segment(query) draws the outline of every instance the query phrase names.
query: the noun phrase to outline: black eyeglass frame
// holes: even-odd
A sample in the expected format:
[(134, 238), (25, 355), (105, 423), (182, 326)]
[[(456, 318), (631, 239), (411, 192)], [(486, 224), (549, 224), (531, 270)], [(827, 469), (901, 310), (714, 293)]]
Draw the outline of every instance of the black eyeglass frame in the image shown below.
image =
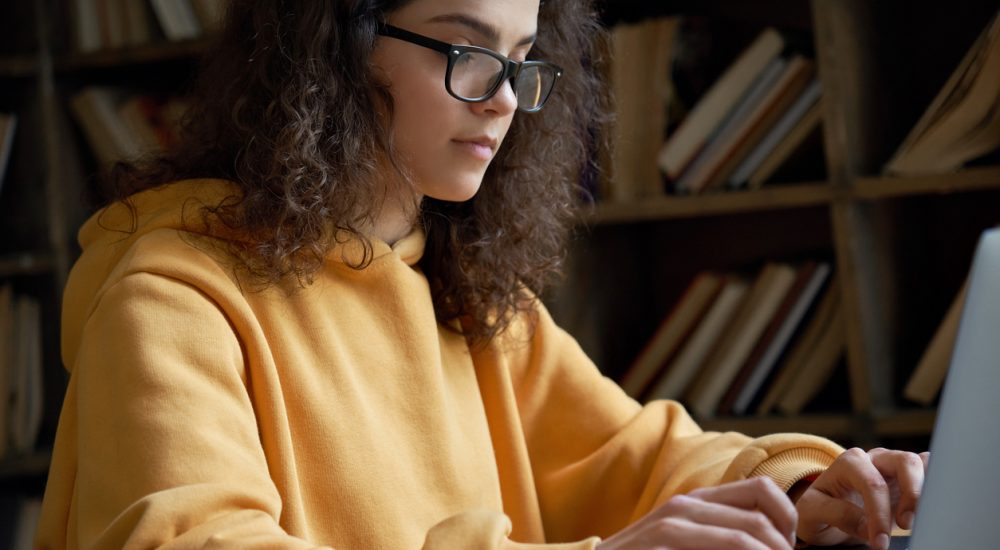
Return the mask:
[[(513, 84), (523, 68), (535, 66), (548, 68), (552, 70), (554, 75), (552, 83), (535, 108), (525, 109), (518, 105), (518, 110), (525, 112), (535, 112), (540, 111), (547, 101), (559, 78), (564, 71), (555, 64), (543, 61), (528, 60), (521, 62), (514, 61), (501, 54), (490, 49), (476, 46), (451, 44), (383, 23), (380, 27), (378, 33), (384, 36), (394, 38), (433, 50), (446, 55), (448, 60), (445, 78), (445, 87), (449, 94), (460, 101), (471, 103), (477, 103), (486, 101), (493, 97), (505, 81), (511, 80)], [(500, 76), (486, 93), (479, 97), (471, 98), (460, 95), (451, 88), (451, 77), (454, 65), (459, 58), (466, 53), (478, 53), (490, 56), (501, 62), (503, 70)]]

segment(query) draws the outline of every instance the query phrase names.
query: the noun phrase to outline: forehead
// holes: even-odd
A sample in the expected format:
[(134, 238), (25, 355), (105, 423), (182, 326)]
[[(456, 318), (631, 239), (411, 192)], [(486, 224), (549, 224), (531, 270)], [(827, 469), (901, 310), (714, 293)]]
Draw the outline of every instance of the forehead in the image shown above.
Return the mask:
[(391, 14), (389, 18), (394, 24), (416, 26), (434, 25), (431, 21), (443, 15), (457, 14), (473, 18), (488, 23), (499, 31), (501, 40), (516, 40), (536, 32), (539, 0), (413, 0)]

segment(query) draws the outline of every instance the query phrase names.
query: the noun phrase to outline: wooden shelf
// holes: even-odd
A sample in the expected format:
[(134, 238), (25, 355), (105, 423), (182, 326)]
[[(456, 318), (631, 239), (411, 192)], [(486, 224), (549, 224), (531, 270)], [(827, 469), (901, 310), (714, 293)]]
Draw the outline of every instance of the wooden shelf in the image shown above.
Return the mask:
[(918, 436), (929, 435), (933, 430), (936, 417), (936, 410), (930, 409), (914, 409), (897, 411), (882, 415), (876, 415), (874, 422), (875, 433), (882, 436)]
[(43, 252), (24, 252), (0, 255), (0, 276), (7, 277), (12, 276), (41, 274), (51, 271), (56, 266), (51, 254)]
[(726, 192), (707, 195), (654, 197), (633, 202), (599, 203), (584, 216), (583, 223), (591, 225), (613, 224), (665, 219), (701, 217), (746, 212), (776, 210), (829, 204), (836, 195), (836, 190), (826, 183), (814, 182), (801, 184), (766, 187), (759, 190)]
[(807, 183), (792, 185), (767, 187), (753, 191), (726, 192), (708, 195), (655, 197), (628, 202), (614, 202), (598, 203), (582, 217), (585, 225), (621, 224), (655, 220), (702, 217), (746, 212), (776, 210), (830, 204), (837, 197), (856, 200), (871, 200), (935, 194), (948, 194), (987, 190), (1000, 190), (1000, 165), (971, 168), (948, 174), (902, 177), (858, 177), (853, 188), (839, 189), (825, 183)]
[(4, 56), (0, 57), (0, 78), (21, 78), (34, 76), (38, 70), (37, 58), (32, 55), (16, 55), (14, 56)]
[(866, 177), (857, 179), (852, 195), (860, 199), (877, 199), (932, 194), (945, 194), (994, 189), (1000, 189), (1000, 166), (987, 166), (966, 169), (953, 173), (922, 176), (894, 177)]
[(120, 49), (98, 51), (89, 53), (73, 53), (58, 57), (55, 62), (55, 70), (61, 72), (69, 72), (93, 69), (102, 69), (164, 61), (169, 61), (197, 57), (205, 51), (212, 40), (204, 37), (199, 39), (171, 42), (160, 42)]
[(706, 419), (699, 422), (702, 428), (709, 431), (734, 431), (753, 436), (759, 436), (776, 433), (796, 432), (813, 434), (836, 439), (857, 433), (858, 418), (850, 414), (830, 414), (828, 415), (806, 415), (791, 417), (780, 417), (776, 416), (760, 417), (753, 416)]
[(734, 431), (753, 436), (758, 436), (776, 433), (796, 432), (809, 433), (835, 439), (846, 437), (855, 437), (859, 434), (871, 432), (880, 437), (926, 436), (932, 433), (937, 411), (929, 409), (915, 409), (894, 411), (878, 414), (873, 418), (863, 415), (850, 414), (806, 415), (791, 417), (770, 416), (766, 417), (727, 417), (702, 420), (700, 424), (704, 429), (712, 431)]
[(19, 478), (37, 476), (43, 476), (47, 474), (52, 459), (51, 450), (44, 450), (21, 456), (6, 457), (0, 460), (0, 479), (4, 479)]

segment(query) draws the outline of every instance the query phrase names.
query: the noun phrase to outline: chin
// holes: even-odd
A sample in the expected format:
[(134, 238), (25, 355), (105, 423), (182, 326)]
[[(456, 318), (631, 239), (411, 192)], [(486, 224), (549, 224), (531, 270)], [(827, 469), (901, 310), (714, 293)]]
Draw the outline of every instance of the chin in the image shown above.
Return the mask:
[(479, 190), (483, 179), (480, 177), (472, 181), (460, 181), (442, 185), (435, 186), (426, 190), (425, 196), (438, 200), (450, 202), (464, 202), (473, 198)]

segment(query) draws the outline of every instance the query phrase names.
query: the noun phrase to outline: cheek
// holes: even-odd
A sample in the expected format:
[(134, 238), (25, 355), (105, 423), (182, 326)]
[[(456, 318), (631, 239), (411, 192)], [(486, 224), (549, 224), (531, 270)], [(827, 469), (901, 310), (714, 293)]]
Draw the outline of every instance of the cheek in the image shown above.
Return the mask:
[(445, 91), (442, 74), (437, 76), (425, 73), (402, 71), (394, 76), (391, 87), (394, 105), (393, 124), (393, 138), (401, 152), (406, 153), (413, 149), (420, 149), (440, 140), (445, 136), (453, 100)]
[(440, 108), (441, 96), (449, 97), (444, 86), (444, 66), (439, 70), (425, 59), (406, 50), (393, 42), (387, 42), (377, 48), (373, 54), (373, 60), (380, 78), (387, 86), (393, 102), (392, 127), (393, 140), (401, 150), (408, 143), (419, 142), (421, 134), (428, 134), (428, 122), (433, 120), (435, 112)]
[(412, 90), (394, 95), (395, 109), (394, 132), (397, 143), (423, 141), (440, 132), (440, 125), (434, 123), (435, 119), (440, 119), (443, 115), (442, 111), (434, 94), (427, 93), (426, 89), (416, 88)]

